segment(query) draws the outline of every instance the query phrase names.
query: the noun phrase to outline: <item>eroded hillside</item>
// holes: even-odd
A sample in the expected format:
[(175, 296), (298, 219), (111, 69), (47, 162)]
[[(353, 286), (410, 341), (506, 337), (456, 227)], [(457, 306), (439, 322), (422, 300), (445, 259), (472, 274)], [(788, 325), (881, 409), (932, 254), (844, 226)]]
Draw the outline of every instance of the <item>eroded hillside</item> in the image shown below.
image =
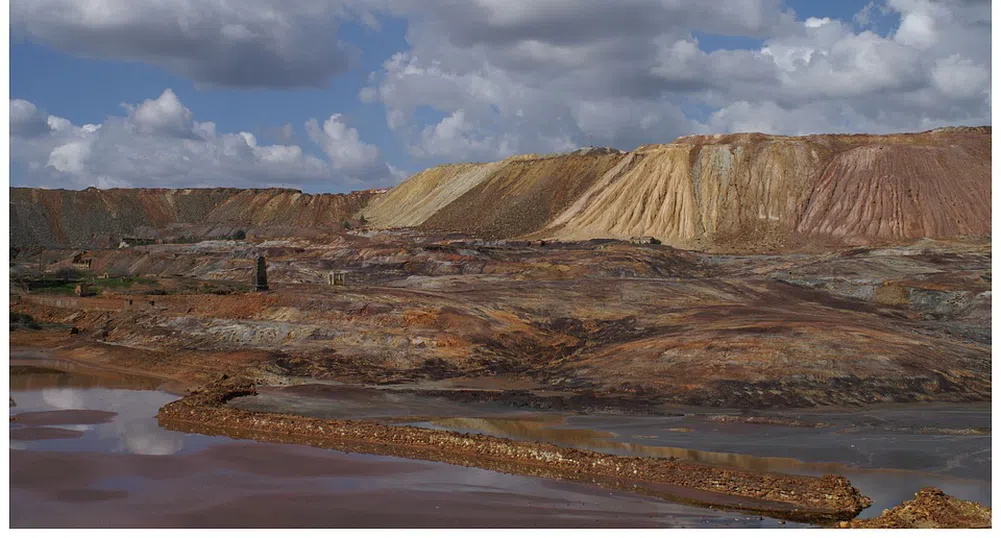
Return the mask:
[[(34, 255), (19, 260), (11, 272), (25, 277), (12, 283), (12, 312), (61, 329), (11, 331), (14, 345), (72, 349), (123, 366), (162, 371), (195, 384), (250, 367), (252, 375), (325, 379), (347, 383), (420, 385), (445, 379), (515, 376), (544, 392), (536, 404), (571, 405), (575, 398), (610, 399), (629, 409), (662, 403), (755, 408), (926, 401), (982, 401), (990, 398), (991, 316), (990, 244), (924, 241), (888, 249), (854, 249), (832, 253), (765, 256), (717, 255), (679, 250), (667, 246), (595, 241), (538, 244), (465, 240), (386, 232), (374, 238), (349, 233), (332, 240), (214, 241), (89, 251), (93, 263), (80, 279), (93, 284), (90, 295), (77, 297), (73, 285), (28, 278), (39, 265)], [(270, 292), (248, 291), (256, 256), (267, 256)], [(74, 251), (66, 249), (41, 269), (52, 275), (69, 264)], [(330, 271), (348, 270), (346, 287), (326, 284)], [(129, 356), (110, 355), (112, 347)]]
[(878, 135), (823, 135), (796, 137), (744, 134), (683, 137), (670, 144), (641, 146), (632, 152), (582, 151), (557, 156), (511, 159), (494, 163), (441, 166), (417, 174), (379, 198), (363, 211), (374, 226), (381, 227), (419, 226), (429, 230), (473, 233), (490, 238), (526, 238), (574, 240), (652, 236), (672, 246), (712, 250), (791, 250), (800, 248), (890, 243), (922, 237), (941, 238), (990, 235), (990, 127), (944, 129), (912, 134)]
[(179, 225), (194, 226), (193, 235), (207, 236), (227, 230), (212, 230), (235, 226), (249, 227), (326, 228), (341, 226), (344, 220), (361, 209), (373, 194), (365, 191), (348, 194), (330, 194), (312, 195), (289, 189), (119, 189), (101, 190), (93, 188), (82, 191), (10, 188), (10, 235), (12, 247), (57, 246), (88, 246), (102, 243), (115, 245), (120, 238), (138, 235), (155, 236), (157, 231)]
[(373, 191), (312, 195), (284, 189), (122, 189), (73, 191), (11, 188), (11, 238), (13, 246), (107, 246), (123, 236), (209, 238), (226, 237), (239, 227), (260, 227), (257, 237), (292, 237), (341, 230), (347, 218), (382, 229), (416, 227), (432, 233), (466, 232), (486, 239), (626, 239), (649, 236), (675, 247), (710, 251), (777, 252), (803, 251), (904, 242), (923, 237), (941, 239), (990, 236), (991, 151), (989, 127), (940, 129), (921, 133), (885, 135), (820, 135), (797, 137), (745, 134), (686, 136), (668, 144), (645, 145), (629, 153), (596, 147), (550, 156), (522, 155), (491, 163), (451, 164), (423, 170), (382, 195)]

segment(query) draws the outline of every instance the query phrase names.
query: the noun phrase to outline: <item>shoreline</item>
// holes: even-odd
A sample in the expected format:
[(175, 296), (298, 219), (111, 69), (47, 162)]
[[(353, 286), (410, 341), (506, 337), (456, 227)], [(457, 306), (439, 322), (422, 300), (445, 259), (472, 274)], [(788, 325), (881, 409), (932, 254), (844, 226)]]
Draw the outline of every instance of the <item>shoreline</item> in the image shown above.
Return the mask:
[[(269, 379), (254, 377), (251, 368), (250, 377), (222, 375), (199, 389), (170, 391), (181, 398), (162, 407), (154, 418), (167, 430), (280, 444), (324, 448), (345, 452), (379, 455), (472, 467), (513, 475), (559, 480), (628, 492), (681, 504), (828, 526), (891, 525), (878, 518), (861, 520), (856, 518), (871, 501), (845, 478), (828, 475), (823, 477), (794, 475), (771, 471), (744, 470), (715, 463), (704, 463), (666, 457), (622, 456), (557, 446), (541, 441), (518, 441), (501, 437), (378, 423), (371, 419), (323, 419), (281, 412), (249, 411), (226, 405), (232, 399), (257, 393), (256, 384), (269, 385)], [(110, 355), (95, 356), (96, 347), (82, 343), (51, 348), (19, 344), (11, 349), (24, 356), (11, 361), (21, 364), (54, 362), (94, 373), (103, 371), (141, 376), (168, 385), (193, 387), (210, 373), (202, 372), (198, 380), (189, 377), (183, 381), (166, 373), (191, 372), (177, 364), (161, 361), (140, 366), (132, 361), (124, 365), (105, 364), (124, 350), (117, 346), (106, 347)]]
[(675, 502), (817, 524), (829, 524), (852, 519), (872, 503), (844, 478), (831, 475), (814, 477), (754, 472), (675, 459), (618, 456), (530, 441), (518, 441), (478, 434), (468, 434), (355, 420), (330, 420), (287, 414), (248, 411), (225, 406), (230, 399), (256, 393), (256, 388), (248, 382), (226, 379), (164, 406), (156, 416), (160, 426), (171, 430), (271, 442), (308, 445), (347, 451), (441, 462), (514, 474), (574, 481), (645, 494)]

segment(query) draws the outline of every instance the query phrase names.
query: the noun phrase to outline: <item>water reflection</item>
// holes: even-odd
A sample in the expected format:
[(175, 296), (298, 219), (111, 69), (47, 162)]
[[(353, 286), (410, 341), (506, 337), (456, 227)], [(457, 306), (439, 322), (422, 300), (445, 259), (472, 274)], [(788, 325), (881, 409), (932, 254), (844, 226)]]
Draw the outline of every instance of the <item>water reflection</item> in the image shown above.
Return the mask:
[[(935, 486), (954, 496), (990, 505), (991, 497), (989, 476), (990, 442), (977, 452), (982, 440), (961, 445), (949, 444), (944, 436), (911, 437), (908, 458), (948, 458), (949, 469), (962, 465), (978, 470), (986, 460), (985, 480), (970, 480), (924, 472), (866, 469), (844, 463), (847, 447), (867, 457), (857, 465), (868, 467), (901, 467), (904, 455), (888, 449), (891, 441), (901, 442), (898, 436), (873, 437), (860, 434), (826, 433), (811, 429), (788, 431), (779, 439), (768, 437), (769, 426), (740, 427), (721, 432), (676, 428), (679, 423), (668, 421), (594, 417), (594, 421), (581, 423), (580, 419), (548, 414), (525, 419), (506, 417), (484, 418), (440, 418), (415, 425), (545, 442), (624, 455), (678, 458), (757, 471), (813, 475), (831, 473), (844, 475), (875, 502), (861, 517), (869, 517), (910, 498), (921, 487)], [(160, 429), (153, 418), (160, 407), (177, 397), (162, 391), (137, 389), (126, 380), (111, 375), (114, 388), (102, 387), (99, 376), (81, 375), (52, 368), (20, 369), (11, 368), (12, 395), (18, 405), (10, 409), (11, 416), (28, 412), (85, 410), (114, 412), (109, 423), (58, 424), (59, 429), (82, 432), (80, 438), (58, 438), (51, 432), (23, 432), (28, 426), (12, 423), (10, 428), (23, 430), (10, 444), (12, 450), (135, 454), (160, 456), (162, 462), (232, 442), (227, 439), (181, 434)], [(387, 410), (454, 413), (485, 410), (436, 401), (416, 405), (414, 396), (389, 394), (374, 403), (359, 393), (355, 400), (339, 401), (328, 398), (306, 398), (300, 409), (321, 415), (344, 416), (359, 412), (374, 416), (387, 416)], [(435, 465), (435, 471), (407, 486), (393, 478), (394, 488), (431, 488), (445, 493), (461, 486), (485, 494), (501, 490), (524, 495), (535, 479), (502, 478), (496, 473)], [(842, 462), (810, 462), (790, 457), (768, 457), (775, 453), (838, 460)], [(714, 448), (718, 451), (653, 445), (662, 441)], [(616, 434), (637, 440), (649, 438), (651, 445), (620, 441)], [(276, 470), (277, 460), (269, 457), (260, 467)], [(797, 451), (782, 451), (781, 444), (796, 445)], [(230, 466), (237, 459), (232, 452), (225, 459)], [(855, 450), (854, 446), (861, 441), (869, 445)], [(931, 450), (933, 446), (943, 447), (940, 454)], [(577, 427), (565, 427), (568, 419)], [(757, 449), (758, 455), (744, 454)], [(367, 478), (354, 481), (371, 483)]]
[[(11, 422), (11, 428), (22, 430), (17, 436), (19, 440), (11, 445), (12, 449), (21, 449), (128, 452), (133, 454), (164, 455), (177, 453), (184, 448), (185, 435), (160, 429), (154, 418), (158, 408), (177, 397), (162, 391), (102, 387), (104, 381), (114, 386), (147, 385), (149, 380), (112, 375), (100, 375), (55, 369), (49, 366), (43, 367), (17, 365), (11, 367), (11, 396), (18, 406), (9, 408), (12, 418), (25, 413), (27, 418), (38, 412), (63, 412), (50, 414), (49, 424), (20, 424), (16, 420)], [(69, 436), (42, 435), (42, 431), (23, 431), (54, 426), (64, 430), (82, 432), (82, 436), (73, 437)], [(114, 413), (105, 423), (95, 423), (92, 416), (96, 410)]]
[(69, 388), (123, 388), (145, 390), (157, 389), (162, 383), (158, 380), (142, 376), (85, 368), (63, 361), (44, 359), (20, 359), (13, 357), (9, 366), (11, 391), (18, 391)]
[(184, 437), (163, 429), (153, 422), (145, 421), (137, 421), (125, 425), (121, 431), (119, 447), (128, 452), (135, 454), (158, 455), (167, 455), (179, 452), (184, 446)]
[(854, 468), (840, 463), (830, 462), (806, 462), (792, 458), (773, 458), (721, 452), (713, 452), (683, 448), (645, 445), (608, 440), (616, 434), (587, 429), (559, 428), (564, 422), (563, 418), (555, 417), (540, 421), (528, 421), (513, 419), (441, 419), (430, 421), (426, 424), (450, 430), (480, 433), (500, 437), (558, 444), (627, 456), (642, 456), (650, 458), (675, 458), (694, 461), (719, 466), (737, 467), (760, 472), (803, 474), (824, 473), (843, 473)]
[(40, 391), (42, 399), (45, 403), (55, 409), (63, 409), (67, 410), (74, 409), (86, 409), (82, 394), (79, 389), (60, 389), (44, 389)]
[(502, 437), (546, 442), (622, 455), (685, 459), (713, 465), (735, 467), (762, 472), (803, 473), (808, 470), (817, 473), (843, 473), (848, 467), (840, 463), (828, 462), (804, 462), (793, 458), (773, 457), (762, 457), (731, 453), (705, 451), (683, 448), (621, 442), (610, 440), (615, 434), (594, 430), (556, 427), (564, 422), (561, 417), (552, 417), (542, 420), (531, 420), (480, 418), (448, 418), (429, 421), (430, 425), (457, 431), (475, 432)]
[(292, 413), (328, 418), (365, 419), (543, 442), (622, 455), (686, 459), (716, 466), (735, 467), (754, 471), (807, 475), (837, 474), (847, 477), (875, 502), (863, 515), (869, 516), (911, 498), (918, 489), (934, 485), (953, 495), (990, 505), (991, 497), (989, 476), (990, 462), (989, 436), (903, 435), (889, 428), (915, 423), (923, 426), (946, 425), (961, 427), (982, 422), (981, 411), (930, 406), (906, 407), (889, 412), (871, 409), (856, 417), (847, 412), (824, 415), (823, 422), (837, 421), (866, 423), (875, 416), (879, 427), (846, 432), (838, 428), (797, 428), (784, 425), (707, 423), (697, 416), (673, 417), (635, 417), (516, 412), (507, 407), (460, 403), (447, 400), (354, 387), (307, 385), (261, 393), (230, 404), (248, 410)]
[[(478, 433), (515, 439), (547, 442), (563, 446), (586, 449), (621, 455), (685, 459), (717, 466), (726, 466), (756, 471), (808, 475), (836, 474), (848, 477), (857, 488), (873, 500), (873, 505), (859, 517), (871, 517), (912, 497), (915, 492), (923, 487), (934, 486), (962, 499), (977, 501), (989, 506), (991, 502), (990, 481), (966, 479), (935, 473), (889, 469), (867, 469), (839, 462), (813, 462), (787, 457), (767, 457), (725, 452), (718, 452), (667, 446), (658, 446), (616, 441), (614, 433), (594, 429), (561, 427), (565, 422), (564, 417), (547, 417), (535, 420), (525, 420), (505, 418), (445, 418), (411, 424), (416, 426), (438, 428), (469, 433)], [(803, 435), (817, 435), (811, 431)]]
[[(325, 527), (501, 527), (508, 526), (587, 527), (600, 526), (623, 527), (779, 527), (776, 520), (669, 503), (650, 498), (577, 484), (519, 476), (438, 463), (345, 453), (302, 446), (267, 444), (162, 431), (152, 418), (159, 407), (177, 397), (163, 392), (79, 385), (70, 375), (21, 371), (12, 378), (40, 375), (45, 379), (16, 379), (22, 389), (12, 391), (18, 405), (10, 409), (11, 416), (35, 412), (10, 426), (20, 438), (11, 441), (10, 513), (12, 526), (81, 527), (127, 526), (144, 527), (276, 527), (316, 526)], [(56, 439), (52, 432), (39, 432), (46, 420), (62, 431), (79, 431), (81, 437)], [(104, 410), (101, 422), (94, 416)]]

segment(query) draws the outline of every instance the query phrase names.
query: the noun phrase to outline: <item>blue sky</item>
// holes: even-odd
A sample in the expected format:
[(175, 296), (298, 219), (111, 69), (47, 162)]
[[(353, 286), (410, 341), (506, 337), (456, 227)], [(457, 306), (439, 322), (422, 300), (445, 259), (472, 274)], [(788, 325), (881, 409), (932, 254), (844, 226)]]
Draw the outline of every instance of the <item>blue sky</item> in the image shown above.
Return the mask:
[[(653, 10), (647, 0), (621, 4), (613, 20), (601, 4), (583, 0), (572, 9), (561, 9), (559, 3), (479, 0), (452, 6), (402, 0), (318, 0), (314, 6), (291, 8), (284, 2), (207, 0), (199, 13), (183, 13), (184, 3), (162, 6), (142, 0), (128, 16), (109, 15), (101, 0), (14, 0), (11, 5), (10, 65), (12, 184), (73, 188), (122, 186), (283, 185), (311, 191), (337, 191), (391, 185), (407, 174), (443, 162), (498, 159), (513, 153), (562, 151), (591, 143), (626, 149), (695, 132), (761, 130), (789, 134), (843, 130), (876, 131), (914, 130), (954, 123), (989, 124), (990, 3), (912, 0), (813, 2), (764, 0)], [(69, 128), (57, 128), (49, 116), (68, 120)], [(294, 137), (282, 136), (284, 125), (292, 125)], [(276, 10), (288, 29), (273, 23)], [(53, 18), (55, 10), (79, 11)]]
[(409, 162), (401, 144), (392, 135), (386, 125), (384, 109), (377, 104), (360, 103), (358, 95), (369, 73), (375, 70), (394, 53), (406, 50), (406, 20), (388, 16), (380, 18), (381, 31), (376, 31), (357, 22), (348, 22), (339, 28), (343, 39), (357, 45), (363, 55), (357, 66), (331, 79), (327, 88), (264, 89), (221, 88), (195, 84), (191, 79), (173, 75), (159, 67), (139, 62), (83, 57), (55, 49), (43, 43), (10, 38), (10, 98), (28, 100), (50, 113), (69, 119), (76, 124), (103, 123), (105, 116), (122, 114), (121, 103), (137, 103), (157, 96), (166, 88), (171, 88), (196, 117), (213, 120), (221, 131), (251, 131), (264, 141), (276, 141), (273, 132), (288, 123), (300, 128), (309, 118), (323, 116), (333, 110), (341, 111), (358, 130), (363, 139), (379, 146), (387, 155), (387, 159), (413, 168), (419, 164)]

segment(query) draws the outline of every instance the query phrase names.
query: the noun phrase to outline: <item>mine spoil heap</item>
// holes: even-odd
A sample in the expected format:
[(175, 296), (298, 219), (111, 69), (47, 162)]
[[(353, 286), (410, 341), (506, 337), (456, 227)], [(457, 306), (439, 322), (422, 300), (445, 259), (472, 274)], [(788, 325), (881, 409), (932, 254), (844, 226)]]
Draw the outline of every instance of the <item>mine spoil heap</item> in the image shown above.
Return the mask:
[(915, 498), (907, 501), (896, 507), (884, 511), (880, 516), (875, 518), (841, 523), (841, 527), (860, 528), (991, 528), (992, 509), (978, 503), (960, 500), (945, 494), (939, 488), (925, 488), (916, 493)]
[(490, 163), (452, 164), (434, 167), (414, 175), (387, 192), (377, 191), (312, 195), (285, 189), (122, 189), (77, 191), (11, 188), (11, 245), (19, 248), (40, 245), (79, 245), (104, 237), (131, 237), (144, 230), (150, 234), (174, 225), (190, 226), (196, 236), (236, 231), (236, 227), (330, 230), (355, 219), (373, 228), (417, 227), (430, 231), (471, 233), (487, 239), (573, 239), (650, 237), (674, 247), (724, 251), (780, 251), (879, 244), (910, 239), (990, 235), (991, 131), (989, 126), (886, 135), (817, 135), (794, 137), (751, 133), (687, 136), (668, 144), (649, 144), (628, 152), (596, 148), (555, 155), (521, 155)]
[(286, 414), (246, 411), (224, 405), (231, 399), (256, 393), (254, 386), (245, 380), (224, 379), (162, 408), (156, 417), (162, 426), (173, 430), (253, 439), (270, 442), (296, 443), (336, 449), (435, 461), (477, 467), (509, 473), (577, 481), (633, 491), (685, 503), (816, 523), (841, 521), (853, 518), (872, 502), (842, 477), (828, 475), (821, 478), (756, 472), (710, 466), (685, 460), (615, 456), (591, 451), (567, 448), (545, 443), (515, 441), (502, 438), (351, 420), (330, 420)]
[(490, 238), (580, 239), (650, 237), (676, 247), (721, 250), (786, 250), (814, 246), (864, 245), (924, 237), (941, 238), (990, 234), (990, 127), (933, 130), (921, 133), (882, 135), (821, 135), (790, 137), (752, 133), (682, 137), (671, 143), (642, 146), (631, 152), (577, 152), (552, 156), (520, 156), (493, 163), (439, 166), (416, 174), (385, 194), (374, 197), (363, 212), (373, 227), (416, 226), (431, 230), (463, 231)]
[(11, 187), (10, 192), (10, 237), (12, 247), (89, 245), (102, 240), (110, 247), (116, 247), (121, 239), (138, 235), (155, 235), (172, 226), (196, 227), (195, 235), (213, 235), (253, 227), (284, 227), (288, 229), (301, 229), (340, 223), (364, 207), (373, 194), (370, 190), (343, 194), (306, 194), (292, 189), (247, 189), (225, 188), (177, 189), (88, 189), (81, 191)]

